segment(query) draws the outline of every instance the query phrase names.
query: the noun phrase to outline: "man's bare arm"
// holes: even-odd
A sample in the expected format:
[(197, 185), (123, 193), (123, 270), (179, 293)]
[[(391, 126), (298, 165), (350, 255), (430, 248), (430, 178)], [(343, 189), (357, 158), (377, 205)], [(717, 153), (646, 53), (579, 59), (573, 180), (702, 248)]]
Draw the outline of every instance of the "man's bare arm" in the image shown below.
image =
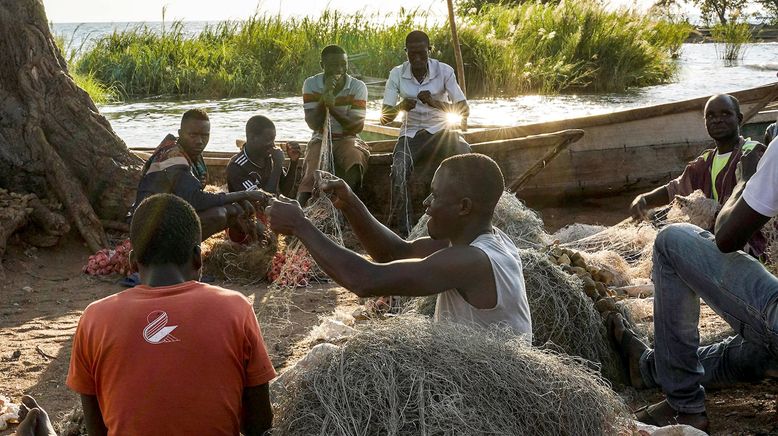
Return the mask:
[(272, 428), (273, 420), (273, 413), (269, 396), (269, 384), (266, 383), (262, 385), (244, 388), (242, 401), (243, 405), (243, 414), (241, 422), (241, 432), (247, 436), (261, 436), (263, 433)]
[(322, 129), (324, 121), (325, 112), (325, 108), (324, 104), (320, 101), (315, 108), (309, 109), (304, 109), (305, 119), (306, 123), (310, 129), (314, 131), (318, 131)]
[(752, 209), (742, 197), (736, 200), (728, 209), (722, 211), (717, 218), (715, 234), (716, 243), (720, 251), (727, 253), (736, 251), (742, 249), (754, 233), (767, 223), (770, 218), (762, 215)]
[(84, 421), (87, 431), (90, 436), (104, 436), (108, 434), (99, 405), (97, 397), (93, 395), (87, 395), (81, 394), (80, 397), (84, 415)]
[[(481, 250), (473, 247), (450, 247), (439, 251), (423, 259), (407, 259), (381, 264), (371, 262), (359, 255), (336, 244), (322, 233), (309, 220), (305, 219), (294, 224), (293, 234), (301, 240), (318, 264), (332, 279), (360, 297), (391, 295), (414, 296), (432, 295), (453, 288), (461, 289), (480, 288), (487, 283), (492, 272), (489, 260)], [(275, 217), (271, 211), (271, 228)]]
[(355, 135), (359, 133), (363, 130), (365, 120), (364, 115), (349, 112), (331, 105), (329, 108), (330, 113), (338, 122), (343, 128), (344, 134), (351, 135)]
[(633, 218), (637, 220), (646, 220), (648, 210), (665, 205), (670, 204), (669, 192), (666, 186), (661, 186), (649, 192), (638, 195), (631, 204), (630, 209), (630, 213)]

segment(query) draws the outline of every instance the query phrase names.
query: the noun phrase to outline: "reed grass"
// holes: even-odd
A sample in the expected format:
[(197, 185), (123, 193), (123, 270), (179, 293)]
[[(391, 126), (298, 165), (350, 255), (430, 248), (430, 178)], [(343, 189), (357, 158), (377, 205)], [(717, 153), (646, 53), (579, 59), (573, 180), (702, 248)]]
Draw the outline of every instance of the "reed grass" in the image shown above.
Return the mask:
[[(119, 83), (130, 97), (165, 95), (211, 97), (253, 96), (274, 93), (299, 93), (305, 78), (319, 71), (319, 52), (327, 44), (339, 44), (349, 53), (353, 71), (360, 75), (385, 79), (390, 69), (405, 59), (403, 50), (405, 34), (416, 28), (425, 29), (431, 37), (434, 57), (453, 65), (454, 57), (447, 24), (433, 23), (424, 11), (412, 10), (388, 17), (357, 13), (348, 15), (330, 9), (317, 18), (285, 19), (278, 16), (255, 16), (243, 22), (224, 22), (206, 27), (199, 35), (187, 35), (181, 22), (174, 23), (161, 34), (142, 26), (112, 33), (98, 40), (75, 61), (77, 73), (91, 74), (102, 83)], [(499, 6), (486, 8), (477, 15), (462, 18), (459, 30), (470, 96), (513, 96), (528, 92), (554, 93), (583, 90), (598, 91), (621, 91), (629, 87), (658, 84), (670, 81), (677, 67), (671, 58), (688, 34), (688, 26), (648, 19), (631, 12), (608, 12), (595, 3), (565, 2), (559, 5), (527, 4), (514, 7)]]
[(742, 59), (745, 54), (745, 44), (753, 41), (753, 36), (750, 25), (746, 22), (739, 22), (733, 20), (725, 24), (717, 24), (711, 28), (711, 37), (716, 43), (716, 50), (719, 57), (726, 62), (734, 62)]
[(92, 72), (87, 70), (83, 71), (77, 71), (74, 67), (77, 63), (77, 58), (79, 54), (83, 49), (83, 44), (78, 47), (73, 47), (73, 42), (72, 38), (68, 38), (64, 35), (54, 35), (54, 41), (67, 64), (71, 66), (69, 73), (76, 85), (85, 91), (95, 103), (100, 104), (121, 100), (121, 93), (116, 85), (107, 85), (102, 81), (96, 78)]

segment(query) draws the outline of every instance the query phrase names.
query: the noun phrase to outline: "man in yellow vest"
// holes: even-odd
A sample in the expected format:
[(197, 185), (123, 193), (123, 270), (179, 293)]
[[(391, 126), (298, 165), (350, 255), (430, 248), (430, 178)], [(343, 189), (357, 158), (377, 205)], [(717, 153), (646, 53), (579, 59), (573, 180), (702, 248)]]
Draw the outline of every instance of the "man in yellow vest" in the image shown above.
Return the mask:
[[(669, 204), (677, 195), (686, 196), (699, 189), (708, 197), (717, 200), (722, 206), (732, 193), (737, 182), (736, 175), (737, 166), (743, 154), (755, 148), (760, 142), (741, 137), (739, 126), (743, 119), (738, 100), (731, 95), (721, 94), (710, 98), (706, 104), (704, 112), (704, 118), (707, 131), (715, 143), (715, 148), (707, 149), (698, 157), (687, 165), (682, 175), (666, 184), (649, 192), (638, 195), (631, 204), (630, 211), (632, 217), (638, 220), (646, 219), (649, 209)], [(749, 242), (750, 253), (758, 257), (762, 255), (765, 247), (765, 240), (761, 232), (756, 232)]]

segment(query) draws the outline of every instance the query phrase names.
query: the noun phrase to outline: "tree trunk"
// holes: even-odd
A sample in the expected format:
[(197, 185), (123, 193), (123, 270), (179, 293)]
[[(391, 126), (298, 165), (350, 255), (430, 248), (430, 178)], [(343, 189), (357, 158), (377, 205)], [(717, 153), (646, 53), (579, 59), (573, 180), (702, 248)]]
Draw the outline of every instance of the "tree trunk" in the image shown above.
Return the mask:
[(107, 242), (99, 219), (121, 220), (131, 202), (136, 188), (142, 161), (130, 153), (123, 141), (114, 133), (109, 123), (98, 111), (88, 94), (76, 86), (69, 74), (66, 64), (52, 37), (41, 0), (0, 0), (0, 186), (12, 191), (35, 193), (38, 197), (56, 199), (62, 203), (70, 219), (94, 251)]

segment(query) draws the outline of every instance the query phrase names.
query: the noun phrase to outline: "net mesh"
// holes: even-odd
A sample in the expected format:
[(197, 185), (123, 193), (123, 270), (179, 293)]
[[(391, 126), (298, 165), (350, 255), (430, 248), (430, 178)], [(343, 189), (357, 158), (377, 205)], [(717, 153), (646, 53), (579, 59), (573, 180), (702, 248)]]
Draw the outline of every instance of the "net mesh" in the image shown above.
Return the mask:
[[(311, 255), (299, 239), (292, 237), (287, 237), (279, 244), (280, 248), (274, 259), (272, 282), (265, 299), (267, 304), (262, 309), (268, 317), (280, 321), (289, 320), (291, 300), (291, 293), (307, 287), (314, 281), (323, 282), (330, 280), (326, 274), (320, 269)], [(304, 209), (306, 217), (324, 234), (336, 244), (343, 246), (343, 234), (339, 212), (328, 196), (319, 194), (313, 197)], [(332, 142), (330, 110), (326, 110), (318, 168), (315, 178), (317, 187), (334, 176), (334, 160)]]

